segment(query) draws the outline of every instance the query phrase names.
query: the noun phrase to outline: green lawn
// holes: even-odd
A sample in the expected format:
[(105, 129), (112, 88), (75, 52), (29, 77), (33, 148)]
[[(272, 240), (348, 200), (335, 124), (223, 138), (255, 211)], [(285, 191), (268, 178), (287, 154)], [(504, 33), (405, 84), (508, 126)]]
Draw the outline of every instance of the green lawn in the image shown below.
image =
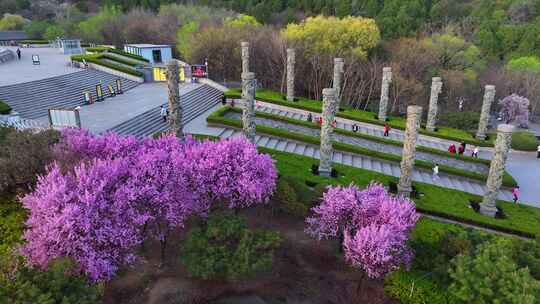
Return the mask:
[[(418, 210), (448, 218), (506, 232), (532, 237), (540, 234), (540, 209), (523, 205), (517, 205), (507, 202), (499, 201), (498, 205), (502, 208), (509, 218), (501, 220), (483, 216), (474, 212), (469, 206), (469, 200), (480, 200), (479, 196), (459, 191), (421, 183), (413, 183), (424, 196), (415, 200)], [(294, 154), (261, 148), (261, 152), (270, 153), (275, 160), (280, 174), (298, 179), (303, 182), (347, 185), (351, 183), (364, 187), (372, 181), (377, 181), (387, 185), (389, 181), (398, 182), (397, 178), (366, 170), (340, 165), (334, 165), (341, 175), (339, 178), (326, 178), (313, 175), (310, 170), (312, 165), (318, 165), (318, 160)]]
[[(258, 89), (256, 93), (257, 100), (273, 103), (294, 108), (302, 109), (315, 112), (321, 112), (321, 101), (299, 97), (297, 101), (291, 102), (283, 98), (283, 94), (274, 91), (263, 89)], [(438, 126), (438, 131), (434, 132), (430, 132), (424, 129), (420, 129), (420, 133), (431, 136), (446, 139), (463, 142), (470, 144), (481, 146), (493, 146), (493, 136), (487, 141), (481, 141), (474, 138), (473, 134), (466, 131), (446, 127), (442, 126)], [(344, 111), (339, 111), (336, 115), (343, 118), (380, 125), (384, 125), (384, 123), (377, 120), (374, 113), (357, 109), (344, 109)], [(388, 122), (393, 128), (400, 129), (405, 129), (406, 119), (399, 117), (394, 117), (388, 116)], [(234, 88), (225, 93), (227, 97), (241, 98), (241, 88)]]
[[(333, 142), (333, 145), (336, 150), (344, 151), (373, 157), (394, 162), (401, 162), (401, 156), (393, 154), (371, 150), (360, 146), (347, 144), (339, 142)], [(288, 131), (283, 129), (270, 127), (261, 125), (256, 125), (257, 131), (261, 133), (304, 142), (316, 145), (320, 145), (320, 137), (307, 135)], [(212, 114), (206, 120), (211, 123), (241, 128), (243, 123), (239, 120), (223, 117), (228, 110), (238, 111), (229, 107), (223, 107)], [(441, 172), (473, 179), (483, 181), (487, 180), (487, 176), (483, 174), (469, 171), (448, 166), (442, 165), (439, 167)], [(507, 187), (514, 187), (518, 183), (506, 172), (503, 178), (503, 185)], [(430, 170), (434, 164), (421, 160), (415, 160), (415, 166)]]

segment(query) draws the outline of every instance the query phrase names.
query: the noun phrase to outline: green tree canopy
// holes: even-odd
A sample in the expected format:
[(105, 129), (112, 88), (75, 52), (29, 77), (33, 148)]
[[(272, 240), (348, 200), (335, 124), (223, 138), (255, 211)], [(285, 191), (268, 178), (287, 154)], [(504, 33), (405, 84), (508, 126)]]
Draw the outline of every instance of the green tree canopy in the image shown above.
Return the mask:
[(321, 53), (336, 56), (344, 56), (350, 54), (354, 54), (361, 58), (367, 57), (368, 51), (376, 46), (380, 40), (380, 33), (378, 27), (373, 19), (360, 17), (346, 17), (341, 19), (334, 17), (317, 16), (308, 18), (299, 24), (290, 24), (283, 30), (283, 34), (286, 39), (294, 44), (300, 44), (309, 54)]
[(4, 31), (13, 30), (22, 30), (24, 26), (29, 22), (21, 16), (20, 15), (10, 14), (6, 14), (8, 13), (4, 14), (2, 19), (0, 19), (0, 30)]
[(531, 72), (540, 74), (540, 58), (535, 56), (528, 56), (524, 57), (520, 57), (515, 59), (510, 60), (506, 65), (506, 68), (511, 71), (524, 72)]

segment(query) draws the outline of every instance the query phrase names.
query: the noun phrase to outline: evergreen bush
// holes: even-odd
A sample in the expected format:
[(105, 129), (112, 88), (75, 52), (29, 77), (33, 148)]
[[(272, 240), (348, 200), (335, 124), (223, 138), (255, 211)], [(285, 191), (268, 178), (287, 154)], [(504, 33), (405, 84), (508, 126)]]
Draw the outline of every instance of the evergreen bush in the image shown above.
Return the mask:
[(512, 136), (512, 140), (511, 145), (512, 149), (527, 151), (536, 151), (538, 146), (539, 142), (538, 138), (532, 133), (527, 131), (517, 131), (519, 132), (515, 132)]
[(182, 259), (190, 274), (194, 277), (205, 279), (239, 280), (253, 275), (259, 272), (268, 270), (272, 268), (274, 250), (280, 246), (281, 238), (277, 232), (248, 229), (245, 218), (225, 213), (210, 216), (205, 225), (194, 228), (190, 233), (184, 245)]
[(12, 109), (7, 103), (1, 100), (0, 101), (0, 113), (1, 115), (5, 115), (10, 114), (10, 113)]
[(472, 130), (477, 129), (480, 117), (480, 114), (475, 112), (450, 112), (452, 113), (447, 113), (440, 116), (439, 120), (439, 124), (453, 128), (464, 130)]

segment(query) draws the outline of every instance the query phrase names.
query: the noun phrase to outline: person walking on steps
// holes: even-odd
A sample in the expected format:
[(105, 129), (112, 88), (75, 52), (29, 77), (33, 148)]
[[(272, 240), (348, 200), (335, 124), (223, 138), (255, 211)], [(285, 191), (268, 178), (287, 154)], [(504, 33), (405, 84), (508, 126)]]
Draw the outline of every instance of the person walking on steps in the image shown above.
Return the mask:
[(537, 158), (540, 158), (540, 145), (538, 145), (537, 150)]
[(358, 132), (359, 128), (357, 124), (353, 124), (352, 127), (353, 132)]
[(454, 144), (451, 144), (449, 147), (448, 152), (452, 154), (452, 155), (456, 154), (456, 148)]
[(439, 164), (438, 166), (437, 162), (433, 168), (433, 179), (435, 180), (439, 180)]
[(519, 198), (519, 193), (520, 195), (519, 190), (520, 188), (521, 187), (517, 186), (513, 188), (512, 192), (513, 196), (513, 200), (516, 205)]
[(222, 105), (226, 105), (227, 103), (227, 98), (224, 94), (222, 97)]
[(474, 148), (471, 156), (475, 158), (479, 158), (478, 157), (479, 150), (477, 146), (474, 147)]
[(307, 117), (307, 121), (310, 122), (314, 121), (313, 120), (313, 117), (311, 113), (308, 113)]
[(385, 123), (384, 128), (384, 133), (383, 135), (384, 137), (388, 137), (389, 136), (389, 132), (391, 128), (389, 124), (387, 123)]
[(160, 109), (160, 115), (162, 118), (164, 123), (165, 122), (167, 121), (167, 117), (168, 113), (166, 112), (168, 112), (166, 108), (162, 105)]
[(21, 61), (21, 52), (20, 48), (17, 48), (16, 53), (19, 61), (20, 59)]

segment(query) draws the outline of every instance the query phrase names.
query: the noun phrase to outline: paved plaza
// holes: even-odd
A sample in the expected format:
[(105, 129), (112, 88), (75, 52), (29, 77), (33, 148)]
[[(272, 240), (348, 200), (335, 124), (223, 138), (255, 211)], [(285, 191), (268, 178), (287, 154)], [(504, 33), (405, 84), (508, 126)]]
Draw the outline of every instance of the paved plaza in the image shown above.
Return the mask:
[[(22, 56), (20, 61), (16, 59), (2, 64), (0, 64), (0, 86), (3, 86), (32, 81), (43, 79), (75, 72), (80, 70), (69, 66), (71, 56), (60, 54), (58, 49), (52, 48), (46, 48), (36, 47), (34, 48), (20, 48), (21, 50)], [(40, 59), (40, 65), (34, 65), (32, 61), (32, 55), (39, 55)], [(8, 49), (9, 49), (15, 52), (18, 48), (14, 47), (2, 47)]]

